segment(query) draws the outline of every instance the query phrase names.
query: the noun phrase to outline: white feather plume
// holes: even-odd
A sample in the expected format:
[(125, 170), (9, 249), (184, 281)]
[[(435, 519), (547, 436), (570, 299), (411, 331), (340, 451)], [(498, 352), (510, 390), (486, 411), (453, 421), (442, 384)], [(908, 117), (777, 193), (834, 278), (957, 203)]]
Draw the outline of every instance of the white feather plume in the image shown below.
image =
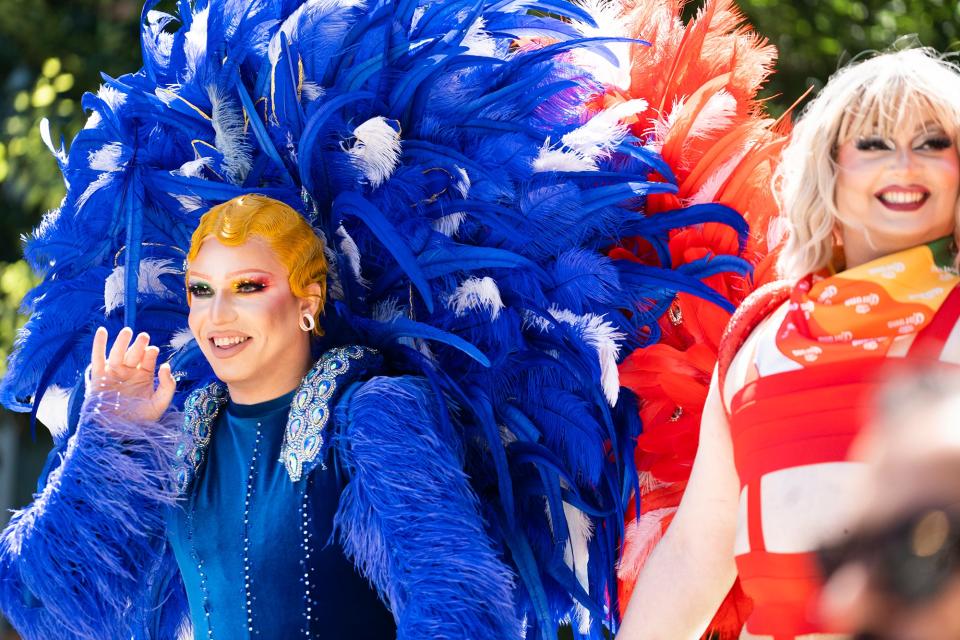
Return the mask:
[(324, 237), (323, 248), (325, 257), (328, 265), (327, 280), (327, 295), (329, 300), (344, 300), (344, 293), (342, 283), (338, 266), (337, 255), (333, 249), (326, 241), (325, 235)]
[(491, 320), (496, 320), (504, 306), (496, 282), (490, 277), (477, 278), (471, 277), (461, 283), (447, 299), (447, 306), (453, 310), (456, 316), (460, 317), (469, 310), (485, 309), (489, 311)]
[(103, 84), (97, 91), (97, 97), (105, 103), (113, 112), (124, 104), (126, 100), (126, 95), (117, 89)]
[(594, 171), (598, 169), (598, 161), (608, 157), (612, 150), (622, 143), (630, 129), (621, 122), (626, 118), (647, 109), (647, 102), (642, 99), (633, 99), (600, 112), (585, 124), (563, 136), (560, 147), (551, 146), (549, 140), (544, 144), (534, 163), (534, 170), (538, 172), (549, 171)]
[(677, 510), (674, 506), (650, 511), (644, 514), (640, 518), (627, 524), (625, 531), (625, 537), (624, 552), (619, 562), (617, 572), (619, 577), (624, 579), (631, 578), (635, 579), (652, 551), (663, 535), (662, 521)]
[(187, 347), (190, 343), (195, 341), (194, 335), (192, 333), (189, 328), (181, 328), (174, 333), (169, 342), (169, 346), (174, 352), (179, 351)]
[(459, 229), (462, 223), (466, 218), (466, 214), (462, 212), (457, 212), (445, 215), (433, 221), (431, 225), (434, 230), (449, 237), (455, 236)]
[(376, 188), (391, 175), (399, 163), (401, 151), (401, 139), (398, 122), (377, 116), (364, 122), (354, 129), (355, 142), (347, 151), (352, 163), (361, 170), (372, 187)]
[(93, 170), (103, 172), (116, 172), (123, 168), (123, 164), (120, 162), (123, 151), (122, 143), (114, 142), (105, 145), (96, 150), (89, 152), (87, 158), (89, 167)]
[(211, 103), (211, 113), (212, 123), (215, 134), (215, 147), (224, 157), (224, 167), (227, 179), (234, 184), (242, 184), (252, 165), (251, 154), (251, 146), (246, 137), (243, 112), (239, 105), (232, 100), (220, 95), (215, 87), (209, 87), (209, 96)]
[(362, 276), (361, 265), (361, 256), (357, 244), (342, 225), (336, 229), (336, 234), (340, 239), (339, 247), (341, 251), (346, 257), (356, 282), (362, 286), (368, 288), (371, 284)]
[[(569, 537), (564, 550), (564, 563), (573, 570), (581, 586), (589, 593), (589, 579), (587, 570), (589, 559), (589, 543), (593, 536), (593, 528), (590, 519), (580, 510), (563, 501), (564, 514), (569, 532)], [(588, 633), (591, 625), (590, 614), (587, 609), (578, 603), (576, 614), (580, 633)]]
[[(588, 69), (596, 79), (605, 85), (615, 86), (622, 89), (628, 89), (631, 84), (631, 69), (632, 65), (631, 42), (607, 43), (603, 46), (616, 57), (617, 63), (613, 64), (605, 57), (596, 53), (589, 47), (578, 47), (572, 53), (573, 59), (577, 66)], [(581, 23), (577, 25), (585, 37), (629, 37), (626, 28), (626, 21), (622, 18), (623, 3), (606, 0), (579, 0), (578, 3), (595, 19), (596, 27)]]
[[(487, 33), (485, 21), (481, 18), (477, 18), (469, 28), (463, 39), (462, 44), (467, 47), (467, 55), (474, 55), (488, 57), (497, 57), (497, 42)], [(462, 14), (464, 19), (468, 16)]]
[(179, 194), (174, 194), (174, 197), (180, 205), (185, 213), (190, 213), (195, 212), (204, 207), (204, 202), (199, 196), (190, 196)]
[(49, 431), (54, 438), (58, 438), (66, 434), (68, 423), (68, 409), (70, 390), (62, 388), (56, 385), (51, 385), (45, 390), (37, 408), (37, 418)]
[(202, 157), (194, 160), (183, 163), (180, 168), (170, 172), (174, 175), (189, 177), (200, 177), (204, 168), (210, 165), (212, 159), (208, 157)]
[[(178, 299), (178, 294), (165, 287), (159, 277), (165, 275), (180, 275), (181, 271), (174, 265), (173, 261), (164, 259), (148, 259), (140, 261), (138, 285), (138, 294), (144, 294), (148, 293), (170, 299)], [(124, 304), (125, 290), (125, 265), (118, 265), (106, 280), (104, 286), (104, 299), (105, 313), (109, 314), (114, 310)]]
[[(692, 125), (688, 134), (689, 139), (702, 139), (728, 127), (732, 122), (736, 114), (737, 104), (735, 97), (725, 90), (720, 90), (709, 98)], [(674, 102), (668, 114), (655, 120), (651, 132), (649, 146), (654, 150), (659, 152), (662, 147), (663, 143), (683, 112), (686, 105), (686, 98), (678, 98)]]
[(186, 69), (184, 73), (184, 82), (189, 83), (196, 73), (197, 67), (205, 55), (207, 39), (209, 7), (205, 7), (199, 11), (193, 14), (191, 26), (185, 37), (184, 46), (184, 52), (186, 60)]
[(288, 42), (298, 41), (299, 37), (299, 26), (304, 14), (322, 14), (337, 8), (362, 7), (366, 4), (364, 0), (308, 0), (287, 17), (276, 33), (272, 36), (268, 49), (268, 55), (271, 65), (276, 65), (281, 52), (280, 34), (283, 34)]
[(596, 162), (589, 158), (573, 150), (551, 147), (548, 139), (544, 144), (533, 164), (533, 169), (536, 173), (555, 171), (563, 172), (572, 171), (593, 171), (597, 170)]
[(62, 163), (67, 161), (67, 155), (64, 149), (62, 141), (59, 148), (55, 148), (52, 138), (49, 119), (45, 117), (41, 119), (39, 126), (41, 138), (44, 144), (57, 160)]
[(710, 175), (700, 188), (685, 204), (690, 205), (710, 203), (715, 202), (717, 194), (720, 188), (727, 180), (745, 156), (750, 146), (749, 140), (742, 148)]
[(548, 312), (558, 321), (576, 328), (581, 334), (584, 340), (596, 350), (601, 368), (601, 381), (606, 399), (611, 406), (615, 405), (619, 394), (620, 387), (617, 363), (620, 347), (620, 342), (626, 338), (625, 334), (616, 330), (604, 317), (593, 314), (578, 315), (566, 309), (551, 307)]

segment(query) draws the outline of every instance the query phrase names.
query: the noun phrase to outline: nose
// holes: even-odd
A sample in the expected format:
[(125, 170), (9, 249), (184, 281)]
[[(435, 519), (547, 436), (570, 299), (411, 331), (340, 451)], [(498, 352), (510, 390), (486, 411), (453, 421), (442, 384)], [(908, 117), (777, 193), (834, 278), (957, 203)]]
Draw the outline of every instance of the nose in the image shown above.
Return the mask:
[(906, 171), (910, 171), (914, 168), (917, 159), (914, 151), (909, 145), (898, 149), (894, 156), (894, 162), (895, 168)]
[(228, 323), (236, 319), (237, 315), (233, 303), (232, 296), (217, 291), (213, 299), (210, 311), (210, 319), (213, 324), (223, 324)]

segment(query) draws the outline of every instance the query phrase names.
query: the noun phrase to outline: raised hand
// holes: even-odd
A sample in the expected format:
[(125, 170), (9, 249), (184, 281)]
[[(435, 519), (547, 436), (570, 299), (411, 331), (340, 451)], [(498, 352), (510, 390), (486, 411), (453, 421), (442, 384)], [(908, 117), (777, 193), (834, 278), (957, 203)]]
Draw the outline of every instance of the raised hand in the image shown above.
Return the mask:
[(133, 331), (129, 328), (121, 329), (107, 355), (108, 331), (103, 327), (99, 327), (94, 337), (91, 356), (91, 393), (102, 395), (114, 412), (132, 420), (158, 420), (170, 404), (175, 390), (175, 381), (168, 363), (162, 364), (157, 372), (158, 386), (154, 386), (156, 363), (159, 353), (159, 347), (149, 344), (150, 339), (148, 333), (140, 333), (132, 343)]

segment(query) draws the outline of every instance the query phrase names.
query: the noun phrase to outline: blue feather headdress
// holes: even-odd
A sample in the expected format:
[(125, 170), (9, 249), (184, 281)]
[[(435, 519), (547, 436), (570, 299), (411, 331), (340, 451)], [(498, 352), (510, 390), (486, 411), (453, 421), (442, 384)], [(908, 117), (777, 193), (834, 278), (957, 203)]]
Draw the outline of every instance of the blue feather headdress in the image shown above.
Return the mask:
[(586, 10), (563, 0), (380, 0), (181, 0), (177, 17), (153, 10), (153, 0), (142, 11), (142, 70), (116, 79), (107, 77), (98, 93), (83, 98), (90, 119), (67, 152), (50, 144), (68, 184), (67, 196), (30, 237), (24, 253), (44, 281), (23, 303), (31, 318), (20, 335), (0, 397), (10, 409), (35, 412), (48, 388), (73, 389), (75, 414), (93, 333), (98, 324), (147, 331), (172, 362), (183, 392), (211, 373), (187, 331), (181, 264), (198, 217), (213, 205), (253, 191), (284, 201), (302, 213), (324, 240), (331, 271), (325, 325), (330, 343), (376, 346), (394, 371), (424, 376), (443, 403), (437, 413), (461, 447), (460, 455), (482, 503), (489, 532), (518, 576), (517, 600), (531, 637), (555, 638), (556, 621), (575, 619), (575, 634), (599, 638), (601, 625), (615, 626), (615, 571), (625, 502), (634, 482), (632, 443), (640, 429), (633, 397), (619, 389), (616, 364), (621, 351), (656, 338), (657, 320), (679, 290), (724, 302), (695, 275), (611, 259), (603, 251), (626, 237), (642, 236), (661, 249), (671, 227), (712, 220), (743, 226), (736, 214), (717, 208), (647, 221), (641, 213), (645, 195), (677, 190), (662, 159), (631, 139), (612, 111), (588, 118), (585, 102), (602, 90), (587, 72), (572, 63), (571, 51), (589, 46), (602, 58), (614, 38), (584, 37), (584, 26), (596, 27)]

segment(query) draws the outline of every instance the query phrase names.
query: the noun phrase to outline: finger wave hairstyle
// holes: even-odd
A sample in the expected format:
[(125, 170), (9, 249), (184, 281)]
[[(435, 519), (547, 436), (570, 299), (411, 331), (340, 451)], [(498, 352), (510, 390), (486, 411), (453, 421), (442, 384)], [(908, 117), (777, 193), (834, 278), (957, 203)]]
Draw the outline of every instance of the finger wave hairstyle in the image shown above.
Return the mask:
[(266, 241), (277, 257), (289, 272), (289, 285), (294, 295), (300, 298), (308, 298), (314, 296), (306, 289), (312, 284), (319, 284), (321, 288), (321, 303), (315, 318), (314, 335), (322, 335), (319, 320), (326, 294), (326, 279), (328, 266), (323, 249), (323, 243), (303, 217), (296, 211), (284, 203), (266, 196), (257, 194), (245, 194), (213, 207), (201, 217), (198, 227), (193, 233), (187, 259), (188, 264), (195, 259), (204, 240), (211, 236), (228, 246), (240, 246), (253, 236), (259, 237)]
[[(783, 278), (796, 279), (831, 265), (833, 260), (835, 228), (844, 215), (836, 208), (837, 148), (851, 139), (873, 135), (892, 137), (893, 131), (925, 113), (925, 125), (942, 127), (953, 139), (956, 149), (960, 127), (960, 68), (930, 48), (913, 48), (873, 56), (848, 65), (833, 75), (814, 100), (810, 102), (797, 122), (774, 179), (774, 190), (788, 229), (787, 239), (778, 259), (778, 271)], [(960, 209), (958, 205), (954, 236), (960, 228)]]

